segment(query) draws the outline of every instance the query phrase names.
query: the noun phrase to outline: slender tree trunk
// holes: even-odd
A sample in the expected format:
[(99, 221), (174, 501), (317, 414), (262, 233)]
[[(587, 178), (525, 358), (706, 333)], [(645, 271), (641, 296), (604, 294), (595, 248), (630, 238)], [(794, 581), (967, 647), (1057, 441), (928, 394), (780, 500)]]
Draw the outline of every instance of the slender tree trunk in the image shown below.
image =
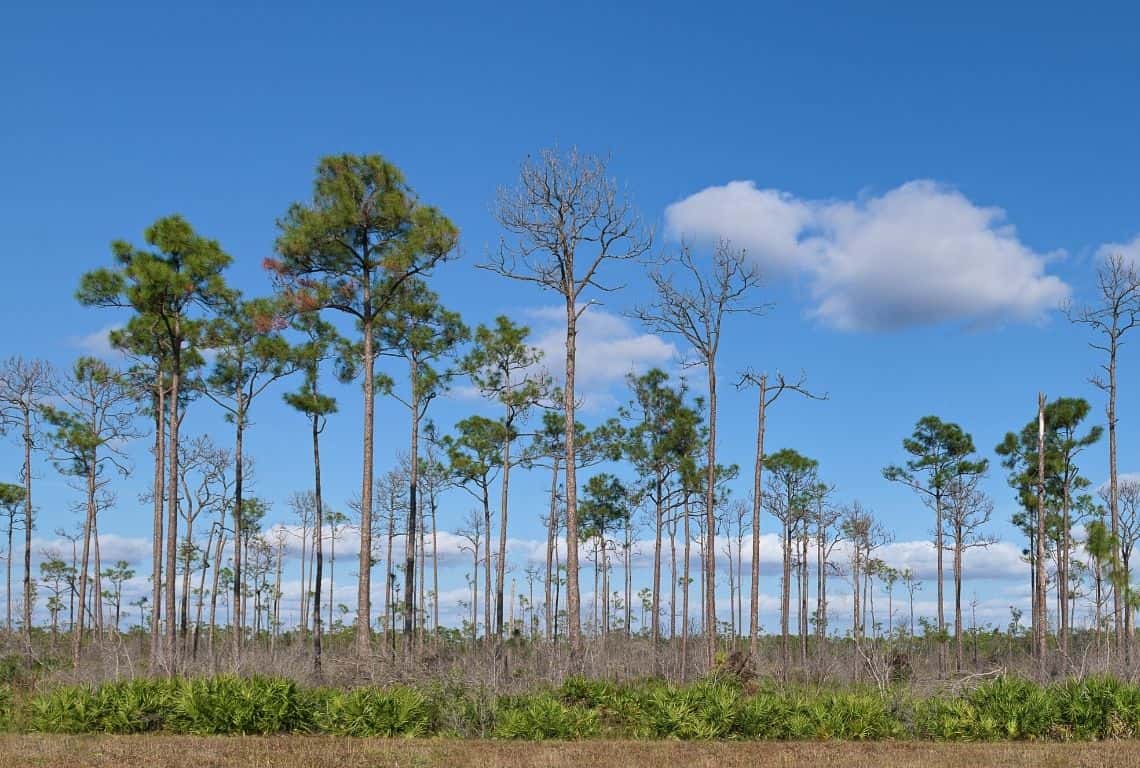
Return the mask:
[(765, 435), (767, 376), (761, 374), (759, 382), (759, 398), (757, 424), (756, 453), (754, 471), (752, 501), (752, 543), (749, 642), (749, 651), (752, 656), (756, 656), (758, 649), (759, 627), (759, 577), (760, 545), (760, 520), (763, 496), (762, 475), (764, 455), (764, 439)]
[(235, 538), (234, 555), (234, 591), (233, 598), (235, 606), (232, 641), (232, 650), (235, 664), (240, 662), (243, 640), (245, 615), (241, 592), (243, 574), (242, 563), (242, 548), (241, 544), (244, 540), (243, 499), (244, 488), (243, 449), (245, 406), (239, 393), (235, 425), (235, 469), (234, 482), (235, 494), (233, 510), (233, 526)]
[(1046, 669), (1046, 616), (1045, 533), (1045, 395), (1041, 392), (1038, 397), (1038, 466), (1036, 554), (1036, 598), (1037, 608), (1034, 626), (1034, 644), (1039, 674), (1043, 679)]
[(939, 676), (944, 677), (946, 673), (946, 645), (944, 641), (946, 624), (944, 614), (944, 575), (943, 526), (943, 513), (941, 492), (937, 491), (935, 495), (935, 506), (936, 518), (935, 541), (937, 563), (936, 567), (937, 593), (937, 619), (940, 638), (938, 654), (939, 670)]
[(10, 510), (8, 518), (7, 533), (6, 568), (6, 632), (10, 637), (13, 627), (12, 580), (13, 541), (14, 519), (14, 510)]
[(163, 518), (165, 454), (165, 406), (164, 397), (165, 391), (162, 373), (159, 370), (156, 374), (154, 403), (155, 409), (154, 417), (155, 425), (153, 496), (154, 508), (152, 551), (152, 569), (149, 667), (152, 675), (157, 673), (161, 662), (162, 647), (161, 640), (162, 568), (163, 564), (162, 549), (164, 523)]
[(95, 631), (97, 637), (101, 642), (104, 638), (104, 611), (101, 566), (101, 558), (98, 525), (98, 508), (96, 505), (92, 523), (93, 564), (94, 566), (92, 575), (93, 585), (93, 601), (95, 605)]
[(661, 580), (661, 565), (663, 526), (663, 481), (659, 471), (655, 479), (655, 529), (651, 605), (651, 637), (654, 649), (655, 667), (657, 662), (657, 653), (660, 642), (660, 602)]
[(411, 652), (415, 618), (416, 544), (416, 536), (418, 509), (418, 440), (420, 403), (418, 379), (418, 364), (413, 360), (411, 371), (412, 385), (411, 405), (412, 417), (409, 482), (409, 503), (405, 552), (405, 567), (403, 631), (408, 652)]
[(416, 612), (417, 618), (417, 643), (422, 649), (427, 613), (427, 609), (425, 589), (426, 582), (425, 577), (426, 555), (425, 516), (421, 502), (419, 516), (417, 537), (418, 545), (418, 608)]
[(800, 663), (806, 670), (808, 649), (808, 602), (809, 598), (807, 557), (808, 553), (807, 521), (805, 516), (801, 524), (799, 547), (800, 552), (799, 575), (799, 615)]
[(202, 566), (200, 573), (192, 640), (191, 657), (196, 660), (198, 651), (200, 630), (205, 597), (204, 592), (206, 573), (209, 568), (209, 560), (213, 545), (216, 526), (211, 525), (206, 546), (203, 551)]
[(73, 667), (78, 669), (84, 636), (88, 578), (92, 532), (95, 516), (95, 470), (93, 457), (89, 457), (86, 475), (86, 515), (84, 525), (82, 553), (79, 572), (79, 609), (76, 626), (72, 641), (72, 657)]
[(166, 627), (164, 652), (168, 675), (173, 676), (178, 668), (176, 648), (176, 581), (179, 495), (178, 490), (179, 468), (179, 434), (181, 418), (179, 404), (181, 389), (181, 329), (176, 326), (175, 341), (172, 345), (171, 385), (169, 398), (168, 439), (167, 523), (166, 543), (165, 612)]
[[(1069, 464), (1066, 460), (1064, 469), (1065, 477), (1063, 485), (1061, 545), (1060, 549), (1058, 581), (1057, 587), (1060, 605), (1059, 630), (1059, 641), (1062, 659), (1066, 661), (1070, 658), (1069, 653), (1069, 628), (1070, 624), (1068, 615), (1069, 595), (1069, 565), (1071, 542), (1070, 528), (1071, 524), (1070, 513)], [(1115, 546), (1114, 542), (1113, 558), (1115, 563)]]
[(179, 612), (180, 628), (184, 650), (189, 626), (189, 613), (190, 589), (192, 574), (193, 537), (193, 523), (197, 513), (192, 512), (192, 508), (188, 508), (186, 518), (186, 532), (183, 545), (185, 555), (181, 583), (181, 591)]
[(482, 499), (484, 515), (484, 622), (485, 642), (489, 643), (494, 635), (494, 615), (492, 611), (492, 578), (491, 517), (488, 486), (484, 484), (482, 490)]
[(677, 588), (678, 584), (677, 571), (677, 549), (676, 544), (677, 522), (675, 514), (671, 519), (669, 528), (670, 538), (670, 626), (669, 637), (671, 642), (677, 638), (676, 626), (677, 616)]
[(547, 530), (546, 570), (545, 587), (546, 639), (551, 642), (554, 637), (554, 623), (556, 619), (556, 612), (553, 607), (552, 591), (557, 574), (553, 567), (556, 546), (558, 522), (557, 501), (557, 488), (559, 472), (559, 462), (556, 456), (552, 458), (553, 471), (550, 498), (550, 507)]
[(686, 491), (683, 502), (684, 527), (683, 532), (683, 555), (682, 578), (683, 584), (681, 622), (681, 679), (683, 683), (687, 680), (688, 662), (689, 606), (691, 555), (691, 535), (689, 497)]
[(308, 627), (309, 581), (308, 582), (310, 564), (308, 560), (309, 552), (309, 529), (308, 522), (302, 510), (301, 517), (301, 534), (300, 539), (301, 543), (300, 568), (300, 591), (298, 625), (298, 636), (303, 641), (307, 635)]
[[(1109, 400), (1107, 410), (1109, 457), (1109, 477), (1111, 534), (1114, 542), (1113, 556), (1114, 564), (1121, 561), (1121, 543), (1119, 533), (1119, 500), (1117, 454), (1117, 420), (1116, 407), (1117, 385), (1116, 366), (1118, 339), (1115, 332), (1110, 335), (1108, 377), (1109, 375)], [(1130, 606), (1120, 599), (1119, 590), (1114, 586), (1112, 590), (1113, 598), (1114, 632), (1117, 648), (1121, 647), (1124, 636), (1124, 627), (1126, 626), (1130, 637), (1132, 629), (1131, 623), (1123, 621), (1122, 611), (1132, 612)], [(1127, 654), (1130, 663), (1130, 647)]]
[(320, 679), (322, 672), (322, 627), (320, 606), (322, 594), (323, 558), (323, 505), (319, 440), (320, 430), (320, 417), (314, 413), (312, 417), (312, 439), (314, 470), (315, 523), (313, 548), (315, 555), (312, 617), (313, 625), (313, 673)]
[(564, 391), (565, 435), (565, 485), (567, 514), (566, 535), (567, 557), (567, 629), (571, 652), (572, 666), (577, 667), (581, 660), (582, 649), (580, 623), (580, 599), (578, 565), (578, 523), (575, 446), (576, 437), (575, 410), (576, 406), (575, 397), (576, 330), (577, 310), (573, 294), (567, 294), (566, 299), (567, 326), (566, 331), (566, 357)]
[(25, 535), (24, 558), (23, 604), (23, 633), (26, 652), (30, 658), (32, 651), (31, 643), (32, 625), (32, 571), (31, 566), (32, 544), (32, 535), (34, 528), (34, 510), (32, 498), (32, 474), (31, 453), (33, 445), (32, 426), (32, 417), (30, 406), (23, 409), (23, 435), (24, 453), (23, 474), (25, 497), (24, 531)]
[(384, 563), (385, 569), (385, 603), (383, 613), (383, 630), (385, 634), (384, 639), (385, 645), (390, 644), (390, 638), (394, 631), (395, 616), (393, 611), (394, 597), (392, 593), (394, 575), (393, 554), (395, 531), (395, 509), (389, 509), (386, 550)]
[(432, 525), (432, 552), (433, 594), (432, 605), (433, 612), (432, 627), (434, 636), (438, 636), (439, 632), (439, 586), (438, 553), (437, 502), (434, 492), (430, 504), (430, 509)]
[(783, 674), (786, 676), (790, 663), (790, 649), (789, 644), (791, 560), (792, 532), (790, 520), (793, 513), (790, 507), (786, 511), (787, 520), (784, 521), (782, 536), (782, 564), (780, 621), (781, 625), (781, 657)]
[(331, 631), (333, 624), (333, 618), (335, 587), (335, 548), (336, 538), (335, 521), (330, 527), (330, 538), (329, 547), (330, 551), (329, 566), (329, 585), (328, 618), (327, 622)]
[(706, 538), (704, 569), (704, 583), (707, 645), (706, 656), (707, 669), (712, 669), (715, 663), (717, 640), (716, 624), (715, 555), (716, 526), (715, 517), (716, 485), (717, 397), (715, 362), (715, 355), (709, 355), (707, 361), (709, 409), (709, 416), (705, 500)]
[(955, 617), (955, 641), (956, 671), (961, 673), (963, 668), (963, 640), (961, 594), (962, 590), (963, 536), (961, 526), (955, 526), (954, 559)]
[(207, 639), (207, 651), (212, 667), (216, 669), (217, 660), (214, 654), (214, 641), (217, 624), (217, 602), (219, 594), (219, 586), (223, 553), (225, 544), (224, 515), (219, 525), (219, 535), (215, 546), (214, 561), (214, 570), (212, 576), (212, 583), (209, 618), (209, 627)]
[(498, 561), (496, 571), (496, 624), (500, 640), (503, 635), (503, 597), (506, 565), (509, 482), (511, 463), (511, 425), (508, 417), (505, 437), (502, 449), (502, 462), (499, 541), (498, 546)]
[[(373, 353), (373, 333), (371, 272), (365, 268), (363, 276), (363, 317), (362, 322), (364, 371), (363, 392), (363, 460), (361, 495), (361, 511), (359, 568), (355, 641), (357, 655), (367, 659), (371, 654), (370, 610), (372, 526), (375, 384), (375, 363)], [(369, 247), (366, 233), (362, 238), (365, 261)]]

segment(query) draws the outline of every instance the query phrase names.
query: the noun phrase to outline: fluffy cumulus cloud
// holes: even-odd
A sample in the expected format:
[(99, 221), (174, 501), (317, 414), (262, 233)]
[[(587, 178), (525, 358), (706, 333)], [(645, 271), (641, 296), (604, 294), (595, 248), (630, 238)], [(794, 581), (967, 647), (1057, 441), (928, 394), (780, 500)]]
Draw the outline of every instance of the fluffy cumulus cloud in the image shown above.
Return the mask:
[(955, 320), (978, 324), (1010, 320), (1035, 320), (1069, 296), (1068, 285), (1045, 270), (1052, 254), (1038, 253), (1021, 242), (1000, 208), (978, 206), (956, 190), (929, 180), (908, 182), (881, 195), (850, 200), (808, 201), (777, 190), (760, 189), (751, 181), (736, 181), (701, 191), (666, 208), (666, 224), (670, 235), (702, 246), (723, 239), (745, 249), (762, 268), (776, 274), (806, 277), (813, 300), (812, 314), (829, 325), (846, 330), (890, 330)]

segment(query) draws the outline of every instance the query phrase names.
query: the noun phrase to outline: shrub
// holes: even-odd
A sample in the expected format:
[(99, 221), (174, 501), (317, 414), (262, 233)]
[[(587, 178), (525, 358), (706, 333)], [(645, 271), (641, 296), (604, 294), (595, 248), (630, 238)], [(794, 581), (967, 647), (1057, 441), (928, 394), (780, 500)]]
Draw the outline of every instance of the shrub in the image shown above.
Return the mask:
[(27, 727), (33, 732), (56, 733), (86, 733), (99, 731), (101, 715), (100, 702), (93, 689), (88, 686), (65, 686), (33, 697), (28, 701)]
[(1063, 738), (1090, 739), (1130, 738), (1140, 733), (1140, 688), (1111, 677), (1093, 677), (1083, 680), (1070, 680), (1051, 689), (1056, 706), (1058, 723), (1057, 735)]
[(230, 734), (265, 734), (313, 730), (313, 712), (305, 710), (305, 698), (299, 695), (296, 684), (292, 681), (278, 678), (243, 678), (224, 676), (213, 678), (201, 678), (182, 681), (175, 690), (168, 726), (173, 732), (197, 735)]
[(720, 681), (706, 681), (682, 688), (663, 686), (652, 688), (640, 703), (644, 715), (643, 730), (646, 735), (658, 738), (693, 739), (703, 740), (729, 737), (733, 733), (736, 723), (740, 693), (738, 686)]
[(546, 740), (576, 740), (590, 737), (598, 733), (598, 715), (596, 711), (573, 705), (565, 705), (551, 694), (540, 694), (534, 696), (520, 697), (506, 701), (496, 714), (495, 737), (505, 739)]
[(372, 688), (356, 689), (342, 694), (334, 693), (327, 699), (324, 710), (317, 713), (316, 724), (322, 731), (347, 736), (425, 736), (433, 733), (435, 723), (434, 708), (426, 697), (417, 690), (400, 685), (385, 690)]

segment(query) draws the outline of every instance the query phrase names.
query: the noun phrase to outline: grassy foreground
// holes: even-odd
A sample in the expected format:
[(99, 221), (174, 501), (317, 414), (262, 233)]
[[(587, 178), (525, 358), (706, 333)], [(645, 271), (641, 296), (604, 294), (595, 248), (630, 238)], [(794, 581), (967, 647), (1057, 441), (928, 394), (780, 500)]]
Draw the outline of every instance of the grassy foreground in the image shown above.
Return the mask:
[(342, 768), (496, 767), (509, 768), (528, 766), (555, 768), (662, 766), (746, 768), (769, 766), (840, 766), (847, 768), (996, 766), (1095, 767), (1140, 764), (1140, 742), (947, 744), (915, 742), (847, 743), (772, 743), (591, 741), (587, 742), (523, 743), (437, 739), (348, 739), (324, 736), (229, 737), (223, 738), (156, 735), (126, 736), (11, 735), (0, 738), (0, 768), (46, 768), (148, 766), (167, 768), (305, 768), (327, 766)]

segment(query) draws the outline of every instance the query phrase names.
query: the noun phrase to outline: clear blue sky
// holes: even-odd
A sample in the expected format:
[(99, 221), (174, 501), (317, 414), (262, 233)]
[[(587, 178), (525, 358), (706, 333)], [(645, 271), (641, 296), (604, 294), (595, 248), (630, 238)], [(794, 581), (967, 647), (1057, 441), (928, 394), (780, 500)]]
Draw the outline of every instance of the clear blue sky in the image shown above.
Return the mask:
[[(72, 297), (80, 272), (107, 263), (112, 238), (140, 241), (143, 228), (160, 215), (178, 211), (236, 257), (231, 279), (251, 293), (268, 289), (259, 262), (272, 251), (276, 219), (291, 201), (306, 197), (318, 157), (343, 152), (379, 152), (398, 164), (424, 199), (438, 205), (462, 230), (464, 258), (439, 271), (437, 289), (472, 325), (504, 311), (531, 311), (537, 333), (552, 298), (473, 268), (499, 236), (490, 209), (496, 186), (511, 183), (525, 154), (553, 144), (612, 154), (611, 170), (622, 180), (663, 248), (671, 246), (666, 207), (708, 188), (743, 179), (817, 212), (798, 234), (801, 241), (833, 225), (823, 209), (853, 207), (875, 222), (893, 191), (914, 180), (935, 181), (917, 196), (1005, 211), (984, 228), (1081, 298), (1088, 294), (1090, 266), (1101, 244), (1131, 242), (1140, 232), (1140, 109), (1136, 11), (1126, 5), (992, 4), (817, 3), (797, 8), (748, 3), (413, 4), (373, 3), (10, 3), (0, 13), (0, 238), (7, 276), (0, 353), (44, 356), (64, 366), (115, 316), (77, 306)], [(769, 446), (792, 446), (817, 458), (842, 499), (859, 498), (882, 514), (901, 540), (927, 537), (927, 514), (903, 491), (881, 481), (881, 466), (901, 459), (899, 441), (918, 417), (931, 412), (962, 423), (987, 453), (1005, 432), (1030, 418), (1037, 390), (1103, 401), (1086, 382), (1096, 362), (1082, 332), (1068, 327), (1050, 298), (1010, 313), (1008, 294), (981, 320), (960, 302), (932, 321), (911, 296), (904, 319), (853, 331), (816, 314), (827, 268), (876, 256), (833, 231), (823, 244), (842, 258), (811, 269), (788, 265), (797, 253), (769, 257), (764, 298), (777, 304), (768, 318), (730, 326), (720, 370), (723, 380), (745, 366), (808, 372), (811, 382), (832, 394), (829, 403), (784, 402), (772, 416)], [(258, 465), (258, 492), (278, 502), (277, 515), (308, 465), (303, 424), (272, 395), (257, 408), (250, 443)], [(338, 505), (354, 491), (359, 470), (356, 392), (343, 390), (341, 415), (329, 429), (330, 494)], [(723, 455), (746, 466), (751, 462), (752, 396), (727, 392), (723, 401)], [(1140, 470), (1136, 433), (1138, 361), (1129, 353), (1122, 365), (1120, 469)], [(542, 481), (519, 483), (515, 536), (537, 537)], [(71, 491), (43, 466), (44, 527), (68, 523)], [(395, 402), (382, 404), (380, 470), (404, 444), (406, 416)], [(646, 296), (645, 281), (632, 266), (619, 273), (629, 290), (606, 298), (605, 311), (618, 315)], [(131, 490), (102, 528), (127, 535), (147, 525)], [(999, 469), (991, 482), (1006, 538), (1012, 499)], [(874, 302), (889, 267), (862, 280), (853, 301)], [(189, 427), (229, 440), (219, 420), (203, 413)], [(460, 400), (441, 404), (435, 418), (446, 422), (476, 406)], [(0, 449), (7, 477), (17, 474), (17, 448), (6, 441)], [(923, 225), (904, 232), (924, 255), (932, 248)], [(598, 403), (623, 394), (599, 373)], [(1106, 472), (1099, 448), (1086, 462), (1098, 483)], [(455, 497), (456, 518), (468, 502)]]

